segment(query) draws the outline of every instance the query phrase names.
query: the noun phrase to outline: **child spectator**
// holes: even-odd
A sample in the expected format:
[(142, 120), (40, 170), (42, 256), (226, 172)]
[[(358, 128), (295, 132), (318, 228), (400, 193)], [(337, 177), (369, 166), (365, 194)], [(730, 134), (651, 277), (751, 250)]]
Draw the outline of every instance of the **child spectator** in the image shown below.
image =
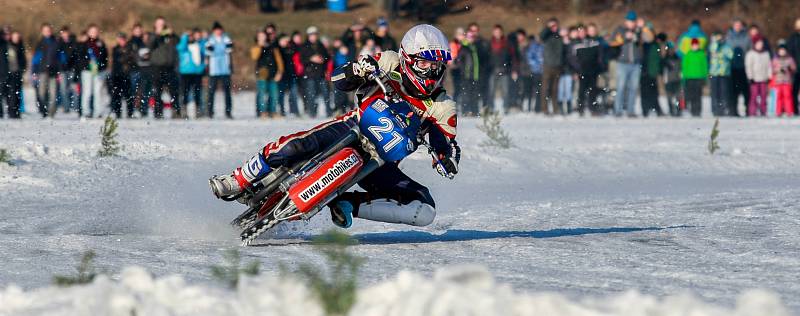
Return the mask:
[(257, 93), (256, 99), (257, 109), (257, 115), (262, 119), (278, 117), (280, 113), (276, 111), (278, 104), (278, 82), (280, 81), (285, 69), (283, 59), (277, 43), (269, 41), (267, 32), (262, 31), (257, 33), (256, 40), (256, 45), (251, 48), (251, 57), (256, 63), (256, 71)]
[(794, 115), (794, 96), (792, 93), (792, 87), (794, 75), (797, 71), (797, 67), (794, 59), (788, 54), (788, 50), (785, 41), (781, 41), (778, 45), (777, 55), (772, 61), (772, 80), (777, 93), (776, 96), (776, 116), (780, 116), (784, 113), (790, 117)]
[(662, 79), (665, 85), (665, 89), (668, 107), (670, 115), (674, 117), (680, 117), (682, 113), (680, 105), (681, 79), (681, 61), (677, 55), (677, 51), (673, 43), (668, 41), (667, 35), (662, 33), (661, 35), (664, 39), (664, 43), (662, 50), (663, 57), (662, 62)]
[(757, 36), (754, 40), (753, 48), (745, 55), (745, 67), (748, 78), (750, 82), (750, 98), (748, 108), (748, 116), (754, 116), (758, 115), (762, 116), (766, 115), (767, 107), (768, 82), (771, 75), (771, 68), (770, 53), (766, 51), (763, 39)]
[(708, 76), (708, 67), (707, 54), (701, 47), (700, 40), (695, 38), (690, 41), (690, 50), (684, 53), (682, 61), (682, 75), (685, 85), (685, 93), (686, 107), (689, 108), (693, 117), (700, 117), (702, 110), (702, 92), (704, 84)]

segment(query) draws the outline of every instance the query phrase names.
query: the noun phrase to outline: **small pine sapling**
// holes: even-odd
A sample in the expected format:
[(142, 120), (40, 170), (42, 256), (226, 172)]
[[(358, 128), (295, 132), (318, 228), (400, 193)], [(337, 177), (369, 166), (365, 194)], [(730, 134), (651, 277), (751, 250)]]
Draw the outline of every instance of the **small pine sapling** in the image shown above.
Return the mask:
[(719, 128), (719, 119), (716, 119), (711, 132), (710, 137), (708, 144), (708, 150), (711, 155), (714, 155), (716, 151), (720, 149), (719, 144), (718, 146), (717, 139), (720, 133)]
[(506, 149), (513, 147), (513, 143), (509, 135), (501, 126), (502, 119), (499, 113), (490, 111), (488, 108), (485, 108), (482, 115), (483, 123), (477, 127), (487, 135), (488, 139), (482, 143), (482, 145), (496, 147)]
[(100, 128), (101, 142), (101, 148), (98, 152), (99, 157), (109, 157), (118, 155), (120, 149), (119, 144), (116, 138), (118, 134), (117, 133), (118, 124), (116, 120), (109, 116), (105, 120), (104, 125)]

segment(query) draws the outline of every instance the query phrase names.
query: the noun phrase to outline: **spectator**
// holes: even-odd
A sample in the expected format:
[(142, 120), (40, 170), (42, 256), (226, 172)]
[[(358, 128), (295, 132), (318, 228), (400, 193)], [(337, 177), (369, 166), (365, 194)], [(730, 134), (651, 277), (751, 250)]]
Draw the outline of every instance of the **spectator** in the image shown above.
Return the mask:
[(553, 114), (560, 114), (560, 108), (557, 103), (558, 101), (558, 83), (565, 64), (564, 55), (564, 40), (560, 34), (559, 21), (555, 18), (550, 18), (547, 22), (540, 36), (543, 48), (543, 75), (542, 84), (544, 93), (544, 97), (541, 109), (546, 116), (551, 114), (548, 103), (552, 103), (553, 110)]
[(473, 31), (468, 31), (462, 44), (461, 49), (455, 62), (456, 66), (463, 72), (462, 82), (459, 84), (462, 89), (462, 96), (463, 102), (458, 103), (462, 105), (461, 113), (466, 116), (475, 116), (479, 114), (479, 109), (478, 105), (480, 89), (479, 82), (481, 73), (480, 70), (480, 64), (478, 63), (479, 55), (475, 42), (477, 35)]
[(753, 43), (757, 40), (755, 39), (760, 39), (763, 41), (764, 49), (767, 52), (772, 56), (773, 51), (770, 45), (770, 41), (768, 39), (765, 35), (761, 33), (761, 31), (760, 27), (756, 24), (751, 24), (749, 30), (749, 35)]
[(780, 40), (778, 46), (777, 55), (772, 61), (772, 79), (776, 93), (776, 116), (780, 116), (785, 113), (789, 117), (793, 116), (795, 99), (792, 94), (792, 82), (797, 71), (797, 66), (794, 59), (789, 55), (785, 40)]
[(683, 55), (682, 62), (682, 75), (685, 85), (685, 92), (686, 106), (694, 117), (700, 117), (702, 110), (702, 92), (703, 86), (708, 76), (708, 59), (705, 50), (701, 49), (700, 39), (692, 39), (690, 42), (690, 50)]
[(633, 11), (629, 11), (626, 16), (624, 24), (615, 31), (611, 36), (612, 40), (610, 46), (619, 48), (619, 54), (616, 68), (617, 74), (617, 81), (616, 86), (617, 92), (614, 107), (614, 112), (615, 116), (619, 117), (623, 115), (623, 111), (627, 110), (629, 117), (635, 117), (635, 104), (637, 92), (640, 82), (642, 67), (642, 31), (636, 27), (637, 14)]
[(767, 100), (768, 88), (767, 84), (771, 75), (771, 62), (769, 52), (766, 50), (763, 38), (756, 37), (753, 42), (753, 48), (745, 55), (745, 67), (748, 78), (750, 82), (750, 98), (748, 108), (748, 116), (765, 116), (767, 110), (766, 106)]
[(532, 75), (532, 80), (531, 84), (533, 97), (528, 109), (528, 112), (535, 111), (537, 114), (543, 111), (543, 103), (545, 109), (547, 104), (542, 102), (542, 85), (544, 64), (543, 57), (543, 46), (537, 41), (535, 36), (531, 35), (529, 40), (530, 44), (526, 52), (526, 60), (531, 69)]
[(9, 37), (4, 29), (0, 29), (0, 119), (2, 119), (4, 115), (6, 104), (8, 100), (8, 80), (9, 74), (8, 51), (9, 45), (8, 43)]
[(204, 116), (202, 93), (202, 81), (205, 70), (205, 42), (202, 37), (202, 33), (199, 28), (194, 28), (190, 31), (184, 32), (181, 37), (177, 46), (177, 50), (179, 59), (179, 67), (181, 91), (183, 96), (182, 105), (185, 110), (183, 115), (188, 115), (188, 104), (193, 101), (195, 105), (195, 116), (199, 118)]
[(104, 41), (99, 38), (100, 31), (98, 26), (94, 24), (90, 24), (87, 29), (86, 34), (87, 40), (81, 47), (84, 52), (82, 58), (79, 62), (81, 66), (81, 90), (82, 96), (80, 113), (85, 117), (90, 118), (94, 117), (101, 104), (102, 93), (107, 79), (108, 53), (107, 47)]
[(347, 46), (350, 53), (349, 60), (355, 60), (357, 56), (362, 50), (368, 39), (372, 38), (371, 31), (367, 28), (362, 24), (362, 23), (358, 22), (353, 24), (350, 28), (348, 28), (342, 36), (342, 40), (343, 44)]
[(299, 54), (296, 47), (292, 42), (290, 36), (284, 35), (279, 37), (278, 44), (285, 66), (285, 70), (279, 88), (279, 106), (284, 109), (285, 97), (288, 93), (289, 113), (296, 116), (299, 116), (298, 104), (298, 100), (300, 97), (298, 79), (296, 71), (298, 65), (295, 63), (294, 56)]
[(600, 112), (596, 105), (597, 93), (598, 92), (597, 81), (599, 74), (603, 72), (604, 68), (604, 56), (603, 45), (600, 38), (597, 33), (597, 28), (595, 24), (590, 24), (585, 28), (579, 29), (581, 41), (573, 47), (577, 61), (577, 69), (579, 84), (577, 107), (579, 113), (582, 117), (587, 109), (593, 114), (597, 116)]
[(33, 81), (37, 99), (38, 109), (42, 117), (53, 116), (56, 111), (56, 100), (57, 78), (62, 66), (66, 61), (64, 56), (59, 48), (58, 41), (54, 35), (52, 26), (46, 23), (41, 25), (41, 39), (35, 48), (31, 62)]
[(698, 40), (700, 50), (707, 50), (708, 40), (705, 34), (702, 30), (699, 20), (693, 20), (690, 25), (686, 32), (681, 35), (678, 39), (678, 56), (682, 58), (684, 54), (688, 53), (691, 49), (691, 46), (694, 39)]
[(78, 81), (75, 64), (80, 54), (76, 49), (76, 38), (70, 31), (69, 26), (63, 26), (59, 33), (58, 43), (60, 54), (64, 59), (61, 68), (58, 83), (58, 93), (60, 97), (60, 101), (66, 113), (76, 109), (80, 101), (77, 86)]
[(397, 51), (399, 47), (395, 39), (390, 35), (389, 30), (389, 22), (382, 18), (378, 20), (378, 27), (375, 34), (374, 39), (378, 47), (383, 51)]
[(664, 42), (662, 52), (662, 79), (664, 83), (668, 107), (670, 115), (674, 117), (680, 117), (682, 113), (680, 102), (681, 87), (682, 83), (681, 74), (681, 61), (677, 55), (677, 50), (672, 42), (669, 42), (665, 33), (660, 36), (664, 38)]
[(178, 75), (176, 71), (178, 60), (177, 47), (178, 41), (176, 36), (168, 26), (164, 17), (157, 17), (154, 23), (154, 31), (148, 44), (150, 52), (150, 60), (153, 72), (153, 84), (155, 101), (154, 108), (154, 117), (157, 119), (162, 119), (164, 110), (163, 89), (166, 85), (170, 97), (170, 101), (173, 110), (172, 119), (179, 119), (183, 118), (182, 110), (178, 93)]
[[(800, 62), (800, 17), (795, 22), (794, 29), (795, 27), (795, 32), (791, 35), (787, 43), (787, 48), (789, 55), (793, 58), (796, 63)], [(795, 72), (795, 76), (793, 79), (793, 87), (791, 96), (794, 103), (794, 113), (800, 113), (798, 105), (800, 102), (798, 102), (798, 95), (800, 92), (800, 71)]]
[(256, 97), (257, 109), (257, 115), (262, 119), (279, 117), (280, 113), (276, 111), (278, 104), (278, 82), (280, 81), (285, 69), (281, 53), (276, 43), (268, 41), (268, 36), (266, 32), (259, 32), (256, 37), (256, 45), (251, 48), (251, 57), (256, 63), (256, 71), (257, 93)]
[[(664, 45), (662, 38), (653, 37), (653, 25), (648, 23), (642, 28), (642, 32), (644, 40), (642, 47), (643, 51), (642, 70), (640, 81), (641, 97), (642, 115), (646, 118), (652, 111), (659, 117), (664, 115), (659, 103), (659, 95), (658, 78), (661, 72), (662, 63), (660, 49)], [(651, 37), (655, 38), (655, 41), (648, 39)]]
[(526, 55), (528, 49), (531, 44), (524, 29), (519, 29), (514, 33), (515, 41), (513, 56), (515, 57), (513, 61), (512, 77), (515, 94), (513, 97), (514, 101), (511, 105), (510, 110), (519, 112), (523, 111), (525, 103), (529, 103), (531, 108), (533, 107), (533, 86), (532, 88), (533, 74), (531, 68), (527, 61)]
[(493, 93), (489, 93), (490, 83), (492, 68), (485, 65), (488, 65), (491, 58), (490, 54), (491, 50), (489, 42), (482, 38), (480, 34), (480, 26), (475, 22), (469, 24), (468, 31), (474, 34), (473, 44), (477, 54), (477, 59), (474, 60), (476, 66), (479, 71), (478, 84), (478, 90), (477, 94), (483, 107), (488, 107), (494, 104)]
[(734, 51), (726, 42), (721, 33), (715, 32), (712, 36), (711, 43), (709, 47), (710, 61), (710, 68), (709, 73), (710, 77), (711, 91), (712, 112), (714, 116), (723, 116), (735, 106), (731, 106), (729, 98), (731, 94), (729, 89), (732, 85), (731, 78), (731, 67), (734, 56)]
[(366, 55), (373, 56), (381, 52), (381, 48), (377, 46), (375, 40), (370, 38), (371, 39), (367, 39), (359, 55)]
[[(338, 69), (349, 61), (348, 57), (350, 54), (347, 46), (343, 45), (342, 40), (336, 39), (333, 44), (334, 52), (332, 60), (334, 69)], [(346, 112), (349, 104), (349, 96), (347, 92), (337, 89), (333, 89), (334, 99), (334, 107), (335, 111), (343, 113)]]
[(304, 80), (305, 89), (304, 102), (306, 112), (312, 118), (316, 117), (318, 109), (316, 99), (322, 95), (326, 109), (330, 101), (328, 86), (325, 77), (326, 66), (330, 57), (327, 50), (319, 40), (319, 36), (318, 29), (314, 26), (307, 28), (307, 40), (300, 50), (300, 55), (302, 62), (305, 75)]
[(27, 64), (25, 46), (22, 40), (21, 33), (14, 31), (7, 37), (6, 60), (8, 63), (8, 74), (6, 90), (8, 98), (8, 117), (12, 119), (19, 119), (21, 115), (21, 107), (23, 92), (23, 79)]
[(141, 24), (135, 23), (131, 31), (131, 39), (128, 41), (132, 51), (136, 53), (136, 64), (130, 71), (131, 92), (135, 99), (135, 103), (139, 110), (141, 117), (146, 117), (148, 114), (149, 104), (149, 100), (152, 95), (152, 86), (153, 72), (150, 60), (150, 50), (146, 43), (151, 39), (149, 33), (144, 33)]
[(214, 109), (215, 95), (218, 85), (221, 84), (224, 95), (225, 109), (225, 115), (227, 119), (233, 119), (232, 114), (231, 76), (232, 72), (231, 57), (233, 50), (233, 43), (229, 36), (225, 33), (223, 27), (219, 22), (215, 21), (212, 27), (212, 33), (205, 44), (205, 50), (208, 62), (209, 81), (207, 107), (207, 114), (209, 118), (213, 118), (214, 114)]
[(574, 92), (574, 77), (576, 76), (577, 66), (577, 52), (575, 47), (579, 42), (579, 32), (577, 26), (571, 26), (568, 30), (562, 30), (561, 36), (564, 40), (564, 57), (565, 61), (562, 73), (559, 79), (558, 97), (559, 105), (563, 114), (566, 115), (572, 113), (572, 103)]
[(509, 88), (511, 77), (511, 69), (513, 57), (513, 50), (504, 34), (504, 31), (501, 25), (495, 25), (492, 31), (492, 37), (490, 43), (491, 53), (488, 67), (492, 67), (489, 79), (489, 89), (490, 111), (497, 111), (499, 106), (496, 103), (498, 96), (496, 95), (498, 88), (500, 91), (500, 98), (507, 109), (511, 105), (510, 92)]
[(131, 92), (130, 73), (131, 69), (135, 64), (135, 54), (130, 46), (127, 42), (127, 35), (123, 33), (119, 33), (116, 39), (117, 44), (112, 51), (112, 58), (110, 82), (111, 107), (112, 111), (118, 119), (122, 117), (122, 105), (123, 99), (127, 104), (127, 117), (132, 118), (134, 111), (134, 98)]
[(733, 58), (731, 62), (731, 93), (729, 101), (728, 115), (735, 117), (739, 117), (738, 104), (739, 95), (743, 95), (745, 107), (749, 101), (750, 91), (750, 87), (745, 69), (745, 54), (752, 48), (752, 41), (747, 32), (743, 20), (737, 19), (733, 21), (732, 26), (726, 37), (726, 41), (733, 51)]
[(462, 99), (460, 97), (464, 88), (461, 85), (463, 76), (463, 72), (459, 66), (455, 61), (458, 59), (458, 55), (460, 52), (466, 35), (464, 29), (458, 26), (455, 31), (454, 35), (450, 43), (450, 47), (452, 58), (449, 62), (448, 68), (450, 72), (450, 79), (453, 84), (452, 96), (454, 101), (457, 103)]

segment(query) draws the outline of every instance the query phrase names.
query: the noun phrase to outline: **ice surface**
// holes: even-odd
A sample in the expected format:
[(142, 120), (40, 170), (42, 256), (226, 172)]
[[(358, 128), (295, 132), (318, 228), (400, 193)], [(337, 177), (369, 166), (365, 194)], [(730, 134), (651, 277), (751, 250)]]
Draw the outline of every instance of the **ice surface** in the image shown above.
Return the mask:
[[(619, 307), (689, 305), (730, 312), (784, 304), (791, 313), (800, 313), (800, 179), (800, 119), (721, 119), (718, 155), (710, 156), (705, 149), (714, 119), (618, 119), (542, 118), (523, 114), (507, 117), (503, 123), (518, 147), (503, 151), (479, 146), (484, 136), (476, 129), (479, 119), (460, 119), (459, 139), (464, 151), (459, 175), (451, 182), (431, 171), (429, 158), (421, 151), (400, 165), (405, 172), (429, 187), (437, 202), (437, 218), (430, 227), (418, 228), (356, 220), (349, 232), (361, 241), (352, 251), (369, 259), (361, 272), (362, 287), (404, 293), (402, 282), (437, 279), (442, 266), (472, 264), (486, 267), (494, 278), (487, 292), (485, 278), (474, 278), (469, 291), (496, 294), (516, 303), (496, 303), (475, 299), (480, 294), (460, 294), (481, 305), (474, 310), (501, 308), (566, 304), (563, 313), (627, 314), (606, 305), (621, 299)], [(139, 265), (158, 277), (153, 282), (179, 282), (169, 275), (179, 275), (185, 281), (173, 295), (216, 295), (221, 300), (254, 292), (226, 292), (211, 285), (209, 266), (221, 263), (224, 250), (238, 246), (237, 233), (226, 225), (243, 208), (211, 198), (206, 181), (210, 175), (228, 172), (252, 156), (265, 142), (317, 123), (311, 120), (253, 121), (252, 94), (237, 95), (235, 121), (120, 121), (121, 158), (96, 158), (101, 120), (78, 121), (63, 115), (51, 121), (29, 117), (19, 122), (0, 120), (0, 148), (10, 149), (16, 166), (0, 165), (0, 279), (4, 300), (18, 290), (7, 287), (14, 283), (29, 297), (53, 297), (47, 304), (67, 304), (74, 290), (41, 289), (57, 274), (71, 274), (79, 255), (90, 248), (97, 253), (97, 265), (121, 283), (101, 281), (85, 290), (110, 296), (112, 287), (122, 289), (127, 279), (121, 272), (125, 266)], [(283, 226), (277, 233), (241, 250), (244, 261), (260, 260), (267, 275), (275, 275), (280, 263), (290, 265), (321, 260), (308, 244), (310, 238), (332, 227), (328, 214), (322, 212), (309, 222)], [(356, 309), (367, 314), (405, 304), (363, 297)], [(462, 304), (457, 297), (407, 294), (429, 302), (452, 301), (448, 306)], [(128, 306), (130, 296), (123, 295), (118, 306)], [(47, 305), (24, 309), (31, 315)], [(152, 315), (174, 307), (157, 306)], [(761, 294), (751, 289), (765, 289), (774, 295)], [(436, 280), (430, 288), (446, 287)], [(400, 270), (414, 271), (413, 278)]]

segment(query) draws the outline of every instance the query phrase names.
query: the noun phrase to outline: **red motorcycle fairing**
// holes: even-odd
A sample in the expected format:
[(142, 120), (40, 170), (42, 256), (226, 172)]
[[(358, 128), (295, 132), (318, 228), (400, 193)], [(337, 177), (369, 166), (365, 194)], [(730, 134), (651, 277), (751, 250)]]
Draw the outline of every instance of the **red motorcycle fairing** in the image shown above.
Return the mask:
[(355, 149), (351, 148), (344, 148), (335, 154), (329, 157), (318, 166), (310, 171), (301, 179), (288, 189), (289, 197), (295, 205), (300, 213), (306, 213), (312, 210), (339, 187), (345, 184), (355, 176), (364, 164), (363, 159)]

